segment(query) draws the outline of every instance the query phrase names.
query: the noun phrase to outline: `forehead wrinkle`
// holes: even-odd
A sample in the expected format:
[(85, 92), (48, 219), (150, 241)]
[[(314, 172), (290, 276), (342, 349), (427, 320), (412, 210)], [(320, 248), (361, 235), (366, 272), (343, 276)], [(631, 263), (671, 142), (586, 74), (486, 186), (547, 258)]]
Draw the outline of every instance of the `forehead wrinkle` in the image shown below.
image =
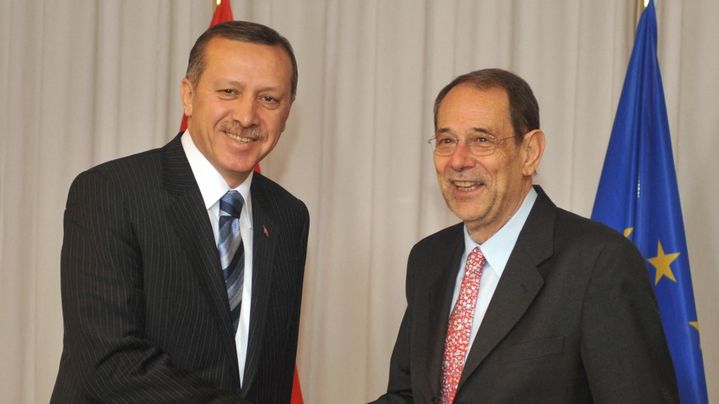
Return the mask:
[(489, 129), (480, 127), (473, 127), (466, 132), (469, 134), (477, 134), (477, 133), (490, 135), (496, 137), (496, 136), (495, 132)]
[[(244, 88), (246, 87), (246, 83), (242, 82), (242, 81), (230, 79), (231, 80), (226, 81), (226, 84), (230, 86), (240, 88)], [(223, 79), (221, 79), (217, 81), (221, 83), (219, 84), (224, 84), (225, 80)]]
[(436, 130), (436, 134), (449, 134), (454, 135), (454, 134), (453, 130), (447, 127), (441, 127)]

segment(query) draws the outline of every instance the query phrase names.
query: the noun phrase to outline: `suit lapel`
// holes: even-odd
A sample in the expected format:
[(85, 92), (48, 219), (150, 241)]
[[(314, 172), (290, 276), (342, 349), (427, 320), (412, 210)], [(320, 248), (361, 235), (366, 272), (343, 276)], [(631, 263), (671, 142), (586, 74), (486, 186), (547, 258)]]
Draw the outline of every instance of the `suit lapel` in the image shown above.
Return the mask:
[[(214, 312), (222, 329), (223, 345), (228, 356), (236, 357), (234, 337), (230, 316), (228, 298), (221, 271), (219, 256), (214, 241), (213, 233), (199, 188), (196, 182), (178, 136), (161, 150), (164, 174), (164, 185), (172, 200), (165, 213), (168, 220), (172, 225), (179, 240), (183, 251), (188, 257), (201, 285), (205, 290), (215, 308)], [(239, 371), (236, 361), (228, 361), (234, 364), (233, 371), (239, 381)]]
[(455, 282), (464, 248), (463, 231), (463, 224), (456, 225), (456, 231), (450, 233), (447, 241), (448, 249), (436, 251), (433, 260), (426, 265), (435, 271), (434, 277), (427, 282), (427, 294), (417, 296), (417, 319), (427, 319), (426, 323), (418, 323), (417, 342), (413, 354), (419, 363), (418, 368), (427, 370), (427, 383), (431, 388), (433, 397), (438, 397), (440, 392), (441, 366), (450, 308)]
[(273, 230), (279, 230), (272, 221), (272, 205), (263, 186), (263, 177), (255, 172), (251, 188), (253, 227), (253, 251), (252, 296), (250, 312), (250, 322), (246, 362), (244, 375), (243, 392), (249, 391), (256, 376), (261, 354), (264, 334), (266, 328), (267, 312), (271, 291), (273, 272), (275, 266), (274, 259), (276, 255), (277, 237), (271, 237)]
[(471, 374), (520, 320), (544, 284), (544, 280), (537, 268), (539, 264), (551, 256), (553, 250), (554, 212), (555, 207), (540, 187), (536, 186), (538, 197), (514, 247), (488, 308), (468, 356), (459, 384), (459, 388)]

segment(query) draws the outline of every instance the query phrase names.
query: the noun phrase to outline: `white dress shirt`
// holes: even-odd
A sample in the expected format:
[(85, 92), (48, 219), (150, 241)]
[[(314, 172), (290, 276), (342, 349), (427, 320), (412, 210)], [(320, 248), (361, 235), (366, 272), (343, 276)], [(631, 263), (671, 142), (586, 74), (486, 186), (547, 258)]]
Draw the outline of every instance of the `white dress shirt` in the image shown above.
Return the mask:
[[(244, 203), (240, 217), (240, 230), (244, 248), (244, 276), (240, 317), (238, 328), (235, 338), (241, 385), (244, 375), (250, 319), (252, 279), (253, 240), (252, 233), (252, 202), (250, 196), (250, 187), (253, 176), (252, 171), (244, 182), (234, 189), (242, 195)], [(222, 176), (197, 148), (192, 139), (188, 130), (182, 135), (181, 140), (182, 145), (201, 193), (212, 227), (216, 246), (219, 239), (219, 201), (225, 193), (231, 189)]]
[(457, 275), (450, 314), (458, 298), (462, 279), (464, 275), (467, 256), (475, 247), (479, 247), (485, 259), (476, 306), (473, 319), (469, 345), (471, 347), (508, 260), (535, 201), (537, 197), (536, 191), (532, 187), (518, 210), (501, 229), (482, 244), (478, 244), (472, 240), (465, 224), (464, 231), (465, 249), (460, 264), (460, 269)]

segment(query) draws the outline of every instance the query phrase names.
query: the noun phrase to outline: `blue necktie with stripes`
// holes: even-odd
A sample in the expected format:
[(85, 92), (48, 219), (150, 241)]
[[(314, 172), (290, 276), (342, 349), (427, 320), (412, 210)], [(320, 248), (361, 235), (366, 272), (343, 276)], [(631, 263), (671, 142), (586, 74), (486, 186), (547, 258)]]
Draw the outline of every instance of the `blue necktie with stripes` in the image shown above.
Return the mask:
[(231, 319), (236, 332), (240, 315), (244, 273), (244, 250), (240, 230), (240, 215), (244, 201), (240, 193), (234, 190), (229, 190), (220, 200), (219, 233), (218, 249), (231, 312)]

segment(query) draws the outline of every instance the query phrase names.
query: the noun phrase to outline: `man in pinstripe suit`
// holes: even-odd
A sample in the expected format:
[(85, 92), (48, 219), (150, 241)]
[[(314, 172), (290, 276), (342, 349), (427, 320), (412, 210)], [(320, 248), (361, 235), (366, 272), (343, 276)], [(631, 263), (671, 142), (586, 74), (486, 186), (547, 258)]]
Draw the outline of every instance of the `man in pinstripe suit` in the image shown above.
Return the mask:
[[(115, 402), (120, 403), (289, 403), (296, 350), (309, 217), (305, 204), (252, 168), (274, 148), (284, 128), (298, 86), (296, 61), (289, 42), (269, 27), (237, 20), (208, 29), (192, 48), (186, 77), (182, 81), (182, 98), (189, 129), (163, 147), (100, 165), (80, 174), (71, 185), (65, 213), (61, 265), (62, 295), (65, 330), (63, 355), (51, 402), (55, 403)], [(233, 324), (228, 296), (218, 253), (220, 200), (225, 193), (236, 189), (244, 201), (238, 218), (243, 268), (237, 330)]]

